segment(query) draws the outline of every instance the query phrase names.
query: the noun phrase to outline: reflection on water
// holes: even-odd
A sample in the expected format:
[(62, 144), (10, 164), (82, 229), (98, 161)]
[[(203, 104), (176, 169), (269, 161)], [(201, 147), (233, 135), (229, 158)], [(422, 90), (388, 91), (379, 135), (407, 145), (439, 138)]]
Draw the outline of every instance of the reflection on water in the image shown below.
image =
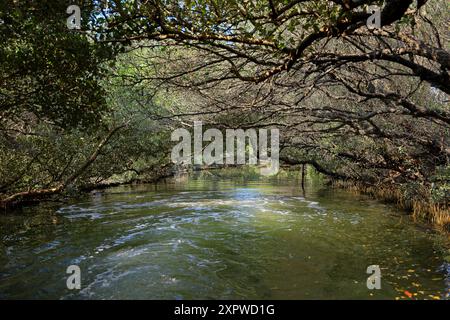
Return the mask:
[[(29, 208), (20, 213), (0, 216), (0, 298), (125, 299), (323, 299), (418, 298), (435, 299), (448, 297), (449, 266), (443, 263), (443, 248), (439, 244), (439, 236), (414, 224), (405, 216), (388, 206), (368, 198), (313, 185), (303, 194), (295, 181), (261, 181), (245, 182), (190, 179), (184, 183), (113, 188), (80, 201), (56, 207), (47, 205)], [(82, 290), (72, 292), (66, 288), (66, 268), (73, 264), (80, 265), (82, 272)], [(366, 267), (373, 264), (380, 265), (382, 273), (382, 290), (368, 290), (366, 286)]]

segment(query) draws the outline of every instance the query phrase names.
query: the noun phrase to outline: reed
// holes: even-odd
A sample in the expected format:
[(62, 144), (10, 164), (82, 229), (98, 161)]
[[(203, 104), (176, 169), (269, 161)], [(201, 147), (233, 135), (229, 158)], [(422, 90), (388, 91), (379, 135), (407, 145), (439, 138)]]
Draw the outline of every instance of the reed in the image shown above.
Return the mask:
[(415, 221), (426, 221), (431, 224), (437, 229), (450, 234), (450, 207), (445, 203), (434, 203), (431, 199), (430, 192), (426, 190), (422, 190), (417, 198), (408, 198), (400, 188), (395, 186), (388, 186), (368, 185), (362, 182), (354, 181), (333, 180), (331, 182), (331, 186), (345, 189), (356, 194), (366, 194), (386, 202), (394, 204), (397, 207), (410, 213)]

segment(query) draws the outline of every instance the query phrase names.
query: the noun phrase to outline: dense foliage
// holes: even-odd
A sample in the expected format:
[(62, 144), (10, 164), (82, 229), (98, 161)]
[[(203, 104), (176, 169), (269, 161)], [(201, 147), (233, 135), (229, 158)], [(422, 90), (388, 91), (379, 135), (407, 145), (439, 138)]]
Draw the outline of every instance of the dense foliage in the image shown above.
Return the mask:
[[(24, 191), (35, 197), (38, 191), (60, 192), (67, 189), (114, 181), (148, 180), (163, 173), (160, 168), (169, 168), (169, 133), (174, 128), (200, 120), (220, 128), (279, 127), (282, 133), (281, 157), (284, 163), (292, 165), (307, 164), (336, 181), (386, 197), (429, 217), (441, 225), (449, 225), (450, 184), (449, 179), (450, 95), (449, 6), (447, 1), (388, 0), (384, 1), (346, 0), (322, 1), (273, 0), (265, 1), (203, 0), (189, 1), (151, 0), (145, 1), (108, 1), (108, 8), (98, 1), (84, 1), (82, 31), (68, 31), (65, 25), (65, 5), (28, 3), (3, 6), (1, 13), (1, 77), (1, 150), (0, 189), (5, 199), (16, 200), (26, 197)], [(366, 24), (371, 4), (379, 6), (381, 14), (381, 28), (369, 29)]]

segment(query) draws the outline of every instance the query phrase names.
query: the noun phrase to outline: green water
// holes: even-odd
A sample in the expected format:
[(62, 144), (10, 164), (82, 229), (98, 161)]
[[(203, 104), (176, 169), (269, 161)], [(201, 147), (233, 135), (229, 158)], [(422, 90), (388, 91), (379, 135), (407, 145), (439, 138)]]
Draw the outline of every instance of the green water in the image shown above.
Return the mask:
[[(408, 299), (405, 289), (414, 299), (448, 298), (449, 266), (444, 261), (445, 252), (439, 235), (412, 222), (407, 216), (391, 207), (369, 198), (309, 183), (304, 194), (295, 180), (257, 181), (198, 179), (190, 178), (164, 184), (113, 188), (70, 203), (35, 206), (18, 213), (0, 215), (0, 298), (65, 299), (374, 299)], [(76, 264), (81, 268), (81, 290), (69, 290), (66, 286), (66, 267)], [(382, 278), (380, 290), (369, 290), (366, 285), (368, 265), (380, 265)]]

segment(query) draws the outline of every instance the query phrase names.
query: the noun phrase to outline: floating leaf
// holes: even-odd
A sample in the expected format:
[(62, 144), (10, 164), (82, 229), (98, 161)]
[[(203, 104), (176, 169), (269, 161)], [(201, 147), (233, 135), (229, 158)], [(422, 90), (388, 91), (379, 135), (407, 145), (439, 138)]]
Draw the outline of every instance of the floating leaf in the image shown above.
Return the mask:
[(410, 292), (406, 290), (405, 289), (404, 293), (407, 297), (412, 298), (413, 294)]

